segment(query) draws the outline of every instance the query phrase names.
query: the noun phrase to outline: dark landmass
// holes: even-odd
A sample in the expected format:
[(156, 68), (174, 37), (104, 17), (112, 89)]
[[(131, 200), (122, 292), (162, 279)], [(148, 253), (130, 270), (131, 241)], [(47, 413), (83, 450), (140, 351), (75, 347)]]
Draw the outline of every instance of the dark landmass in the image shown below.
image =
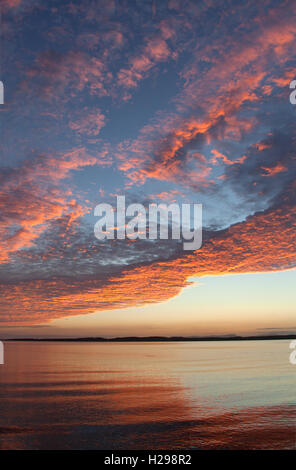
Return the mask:
[(190, 337), (175, 336), (169, 337), (158, 336), (138, 337), (117, 337), (113, 338), (93, 337), (71, 338), (13, 338), (2, 340), (5, 341), (36, 341), (43, 342), (41, 341), (52, 342), (168, 342), (211, 341), (239, 341), (262, 340), (291, 340), (296, 339), (296, 334), (288, 334), (286, 335), (272, 335), (250, 336), (238, 336), (234, 335), (224, 336)]

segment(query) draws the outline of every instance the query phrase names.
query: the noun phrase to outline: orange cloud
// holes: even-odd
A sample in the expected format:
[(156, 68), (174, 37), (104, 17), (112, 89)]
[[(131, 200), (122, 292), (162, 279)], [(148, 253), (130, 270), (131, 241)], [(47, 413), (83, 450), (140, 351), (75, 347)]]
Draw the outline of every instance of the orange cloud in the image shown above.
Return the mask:
[[(182, 171), (184, 160), (179, 157), (182, 151), (186, 152), (186, 148), (200, 136), (208, 145), (211, 141), (213, 130), (219, 128), (220, 123), (224, 123), (223, 131), (214, 137), (218, 140), (227, 137), (237, 140), (241, 138), (243, 132), (251, 130), (256, 124), (255, 119), (240, 119), (236, 116), (244, 104), (258, 101), (260, 94), (264, 93), (264, 81), (268, 75), (270, 51), (275, 51), (276, 65), (283, 65), (292, 52), (296, 31), (295, 23), (286, 16), (275, 23), (276, 9), (270, 13), (269, 21), (250, 39), (244, 44), (233, 44), (219, 45), (219, 58), (211, 64), (208, 71), (202, 74), (196, 63), (202, 59), (206, 60), (212, 56), (212, 51), (217, 45), (208, 46), (201, 57), (199, 48), (193, 54), (194, 60), (191, 68), (187, 70), (188, 78), (183, 74), (185, 85), (177, 100), (179, 112), (185, 112), (197, 105), (203, 108), (205, 112), (202, 118), (191, 117), (182, 120), (179, 116), (171, 117), (165, 116), (160, 118), (154, 125), (146, 126), (142, 134), (136, 141), (131, 143), (126, 155), (119, 150), (118, 158), (122, 161), (121, 168), (126, 174), (132, 183), (142, 183), (148, 178), (176, 181), (178, 177), (187, 181), (186, 172)], [(200, 178), (200, 184), (209, 185), (207, 178)], [(134, 157), (130, 158), (130, 152), (134, 153)], [(154, 136), (161, 132), (162, 137)], [(124, 162), (127, 157), (129, 162)]]
[(269, 149), (271, 146), (271, 144), (263, 141), (264, 142), (260, 142), (257, 144), (256, 145), (259, 151), (264, 151), (262, 150)]
[[(147, 126), (138, 140), (132, 143), (129, 150), (135, 153), (135, 157), (130, 159), (130, 152), (127, 152), (128, 164), (122, 164), (121, 168), (127, 172), (127, 177), (134, 183), (142, 183), (148, 178), (154, 178), (162, 180), (176, 180), (177, 176), (187, 181), (186, 175), (182, 171), (184, 160), (180, 159), (180, 153), (199, 136), (203, 137), (208, 145), (211, 141), (211, 133), (222, 121), (225, 125), (223, 131), (214, 137), (218, 140), (227, 137), (237, 140), (241, 138), (243, 132), (251, 130), (256, 124), (254, 119), (238, 119), (237, 114), (245, 103), (257, 102), (261, 94), (266, 94), (266, 85), (264, 81), (270, 72), (270, 52), (274, 50), (276, 66), (283, 65), (287, 59), (293, 52), (296, 33), (296, 27), (292, 17), (295, 13), (295, 7), (290, 5), (291, 15), (281, 17), (277, 8), (270, 10), (263, 24), (258, 27), (253, 36), (246, 38), (245, 42), (226, 44), (210, 44), (201, 51), (198, 47), (193, 52), (193, 64), (182, 75), (185, 81), (184, 89), (177, 99), (179, 112), (187, 112), (195, 106), (202, 107), (205, 111), (204, 118), (196, 118), (192, 117), (181, 120), (179, 116), (172, 117), (168, 116), (161, 117), (154, 125)], [(201, 60), (208, 61), (210, 65), (205, 73), (201, 73), (198, 64)], [(220, 53), (215, 61), (211, 59), (213, 51)], [(165, 137), (154, 137), (158, 132), (167, 133)], [(200, 183), (208, 184), (205, 178), (201, 178)], [(285, 74), (290, 77), (292, 72), (290, 68)], [(125, 155), (121, 154), (120, 159), (124, 161)]]
[(99, 158), (88, 155), (85, 149), (81, 148), (58, 156), (38, 157), (29, 161), (25, 161), (23, 165), (17, 168), (10, 170), (8, 174), (4, 174), (1, 182), (0, 199), (2, 210), (0, 225), (0, 262), (6, 262), (12, 254), (23, 248), (30, 247), (39, 236), (47, 229), (50, 222), (66, 216), (69, 224), (85, 213), (86, 209), (74, 199), (71, 191), (62, 190), (58, 187), (58, 183), (69, 175), (70, 171), (100, 163)]
[(216, 164), (219, 159), (223, 161), (226, 165), (231, 165), (239, 163), (243, 163), (246, 158), (247, 158), (245, 155), (235, 160), (232, 160), (228, 159), (228, 157), (218, 151), (219, 150), (214, 149), (210, 152), (214, 154), (214, 156), (211, 160), (212, 164)]
[(260, 167), (266, 172), (261, 174), (263, 175), (261, 176), (267, 177), (271, 177), (275, 175), (284, 171), (287, 171), (287, 168), (283, 165), (281, 163), (277, 163), (273, 168)]
[(94, 311), (123, 308), (164, 301), (179, 294), (182, 289), (188, 285), (187, 279), (192, 276), (216, 275), (232, 273), (263, 272), (295, 268), (296, 244), (296, 232), (295, 227), (296, 207), (286, 199), (282, 206), (275, 207), (265, 212), (258, 213), (244, 221), (219, 232), (205, 242), (200, 250), (171, 260), (152, 263), (148, 265), (124, 270), (120, 275), (114, 276), (103, 282), (94, 280), (71, 280), (31, 281), (1, 286), (2, 301), (1, 306), (2, 321), (8, 324), (36, 323), (78, 314), (86, 314)]

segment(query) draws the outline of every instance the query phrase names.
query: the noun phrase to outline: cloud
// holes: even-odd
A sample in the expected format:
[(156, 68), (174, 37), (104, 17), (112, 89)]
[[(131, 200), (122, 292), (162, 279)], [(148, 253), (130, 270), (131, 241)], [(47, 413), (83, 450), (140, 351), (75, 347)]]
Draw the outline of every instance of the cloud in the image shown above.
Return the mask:
[(99, 157), (94, 157), (88, 154), (85, 149), (81, 148), (55, 156), (38, 156), (32, 159), (24, 161), (21, 166), (11, 169), (2, 169), (0, 175), (1, 188), (0, 193), (0, 198), (3, 209), (0, 218), (1, 243), (0, 258), (2, 262), (7, 261), (13, 253), (23, 248), (30, 247), (47, 228), (51, 221), (63, 219), (67, 226), (84, 214), (86, 209), (74, 198), (71, 190), (63, 190), (58, 186), (61, 181), (69, 176), (70, 172), (86, 166), (90, 166), (100, 163)]
[[(42, 13), (47, 12), (50, 18), (48, 32), (22, 15), (5, 24), (10, 32), (15, 31), (16, 39), (6, 54), (9, 66), (12, 56), (25, 77), (21, 84), (23, 101), (17, 93), (10, 107), (18, 106), (15, 119), (18, 157), (23, 159), (24, 142), (47, 151), (32, 153), (22, 162), (0, 170), (0, 198), (4, 209), (0, 217), (1, 242), (0, 247), (0, 284), (2, 295), (0, 317), (3, 323), (39, 323), (66, 316), (164, 301), (176, 295), (188, 284), (188, 277), (230, 273), (280, 270), (295, 268), (295, 116), (288, 99), (288, 85), (296, 70), (293, 64), (295, 37), (295, 4), (291, 2), (235, 3), (229, 9), (224, 1), (205, 2), (201, 5), (186, 0), (157, 5), (153, 10), (140, 2), (131, 9), (113, 2), (84, 2), (63, 5), (58, 23), (55, 9), (49, 9), (47, 1), (39, 4)], [(69, 181), (73, 171), (97, 165), (111, 166), (114, 157), (116, 163), (106, 178), (103, 196), (122, 191), (122, 175), (127, 189), (146, 184), (141, 195), (147, 191), (164, 200), (173, 200), (178, 197), (204, 198), (206, 208), (215, 206), (206, 228), (203, 247), (195, 253), (184, 254), (177, 242), (117, 241), (97, 245), (90, 225), (81, 219), (91, 205)], [(139, 120), (138, 113), (144, 96), (137, 92), (147, 78), (157, 78), (162, 74), (158, 92), (144, 97), (149, 105)], [(41, 115), (52, 116), (57, 123), (53, 133), (41, 119)], [(69, 148), (69, 138), (80, 146), (69, 151), (48, 151), (46, 147)], [(157, 111), (137, 134), (139, 125), (152, 108)], [(97, 137), (108, 120), (108, 125), (102, 134), (111, 137), (106, 143)], [(10, 149), (6, 161), (19, 161)], [(165, 109), (160, 110), (163, 90), (167, 100)], [(31, 31), (34, 25), (36, 47), (32, 48)], [(39, 120), (45, 126), (44, 134), (39, 135)], [(29, 40), (19, 48), (20, 38)], [(15, 83), (14, 71), (11, 75), (11, 88)], [(18, 3), (6, 0), (12, 9)], [(135, 103), (127, 102), (134, 92)], [(123, 124), (119, 130), (118, 113)], [(229, 220), (222, 217), (230, 211)]]
[[(120, 167), (132, 184), (142, 184), (148, 179), (167, 180), (177, 182), (183, 181), (195, 188), (197, 182), (201, 188), (211, 185), (212, 174), (211, 163), (216, 163), (217, 159), (201, 164), (195, 161), (195, 155), (199, 154), (204, 146), (227, 139), (238, 142), (245, 139), (246, 135), (256, 131), (258, 120), (249, 114), (243, 115), (251, 106), (259, 108), (266, 98), (266, 86), (273, 95), (273, 99), (281, 96), (283, 84), (277, 82), (275, 75), (280, 74), (285, 77), (285, 84), (296, 73), (289, 60), (292, 56), (296, 33), (295, 23), (292, 19), (295, 13), (295, 5), (291, 4), (268, 9), (261, 17), (257, 15), (257, 23), (252, 25), (252, 35), (246, 25), (246, 32), (242, 32), (241, 25), (222, 41), (224, 24), (218, 25), (213, 36), (207, 36), (208, 43), (201, 48), (199, 41), (192, 51), (191, 65), (184, 68), (180, 74), (184, 81), (183, 90), (175, 97), (176, 112), (165, 113), (144, 127), (138, 138), (130, 142), (125, 142), (124, 148), (119, 148), (117, 157), (120, 161)], [(139, 71), (150, 67), (149, 54), (139, 57)], [(129, 69), (129, 81), (138, 75)], [(227, 165), (233, 159), (225, 158), (220, 161)], [(246, 156), (240, 155), (235, 163), (242, 162)], [(229, 19), (226, 13), (225, 24)], [(208, 65), (203, 67), (203, 61)]]
[[(121, 69), (118, 73), (118, 81), (120, 85), (126, 88), (133, 88), (137, 86), (138, 82), (146, 78), (149, 71), (158, 64), (166, 61), (170, 58), (176, 59), (177, 55), (176, 52), (173, 52), (168, 45), (167, 40), (173, 33), (171, 30), (169, 35), (167, 33), (165, 39), (160, 35), (150, 39), (147, 42), (141, 53), (129, 59), (129, 66)], [(168, 31), (166, 28), (166, 34)]]
[[(260, 272), (274, 271), (295, 268), (296, 242), (295, 219), (296, 215), (295, 194), (296, 187), (294, 182), (288, 193), (283, 194), (278, 203), (266, 211), (257, 213), (244, 221), (214, 233), (207, 237), (201, 249), (189, 254), (172, 254), (171, 259), (146, 263), (142, 265), (123, 268), (115, 275), (105, 273), (103, 279), (75, 279), (57, 278), (49, 280), (20, 281), (1, 285), (1, 317), (2, 323), (12, 324), (45, 322), (57, 318), (79, 314), (86, 314), (94, 311), (118, 309), (164, 301), (178, 295), (183, 288), (189, 285), (187, 279), (192, 276), (215, 275), (235, 273)], [(13, 313), (10, 313), (13, 305)]]
[(104, 127), (105, 123), (105, 116), (98, 110), (93, 110), (89, 112), (81, 113), (80, 112), (80, 116), (76, 119), (69, 122), (69, 127), (77, 133), (81, 135), (85, 134), (87, 136), (97, 136), (100, 132), (100, 130)]
[(74, 95), (86, 90), (92, 95), (103, 96), (109, 95), (106, 85), (111, 81), (112, 75), (102, 60), (95, 56), (91, 56), (85, 52), (79, 51), (75, 51), (59, 52), (55, 50), (49, 50), (39, 54), (35, 59), (34, 63), (27, 71), (27, 81), (23, 82), (23, 87), (29, 90), (29, 81), (35, 80), (34, 89), (38, 88), (44, 97), (50, 98), (59, 97), (59, 100), (64, 93), (64, 99), (69, 100)]
[(227, 165), (231, 165), (239, 163), (242, 164), (247, 157), (244, 155), (241, 157), (235, 160), (231, 160), (225, 155), (219, 152), (218, 150), (214, 149), (210, 151), (212, 152), (214, 156), (211, 160), (212, 163), (215, 164), (220, 160), (222, 160), (223, 163)]
[(275, 175), (284, 171), (287, 171), (287, 168), (283, 165), (281, 163), (277, 163), (273, 168), (261, 167), (264, 172), (262, 175), (262, 176), (267, 177), (271, 177)]

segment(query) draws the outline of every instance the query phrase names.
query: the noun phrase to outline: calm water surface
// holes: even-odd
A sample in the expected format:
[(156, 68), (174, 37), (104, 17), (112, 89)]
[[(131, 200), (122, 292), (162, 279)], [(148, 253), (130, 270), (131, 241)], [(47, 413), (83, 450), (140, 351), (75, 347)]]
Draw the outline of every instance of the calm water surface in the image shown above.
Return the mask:
[(296, 367), (289, 363), (289, 341), (280, 341), (148, 343), (121, 343), (5, 342), (5, 365), (0, 365), (0, 449), (102, 449), (106, 450), (135, 449), (296, 449), (296, 401), (295, 397)]

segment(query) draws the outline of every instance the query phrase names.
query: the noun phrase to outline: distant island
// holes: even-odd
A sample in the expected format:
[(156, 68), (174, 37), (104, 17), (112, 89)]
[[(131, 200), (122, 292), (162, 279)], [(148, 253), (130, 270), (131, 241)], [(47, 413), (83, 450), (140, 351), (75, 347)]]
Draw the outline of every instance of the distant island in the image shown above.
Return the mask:
[(97, 337), (86, 337), (64, 338), (17, 338), (3, 339), (3, 341), (29, 341), (64, 342), (189, 342), (200, 341), (198, 342), (207, 341), (239, 341), (262, 340), (291, 340), (296, 339), (296, 334), (289, 334), (285, 335), (271, 335), (249, 336), (239, 336), (235, 335), (217, 336), (194, 337), (172, 336), (173, 337), (159, 336), (137, 337), (136, 336), (126, 337), (115, 337), (111, 338)]

